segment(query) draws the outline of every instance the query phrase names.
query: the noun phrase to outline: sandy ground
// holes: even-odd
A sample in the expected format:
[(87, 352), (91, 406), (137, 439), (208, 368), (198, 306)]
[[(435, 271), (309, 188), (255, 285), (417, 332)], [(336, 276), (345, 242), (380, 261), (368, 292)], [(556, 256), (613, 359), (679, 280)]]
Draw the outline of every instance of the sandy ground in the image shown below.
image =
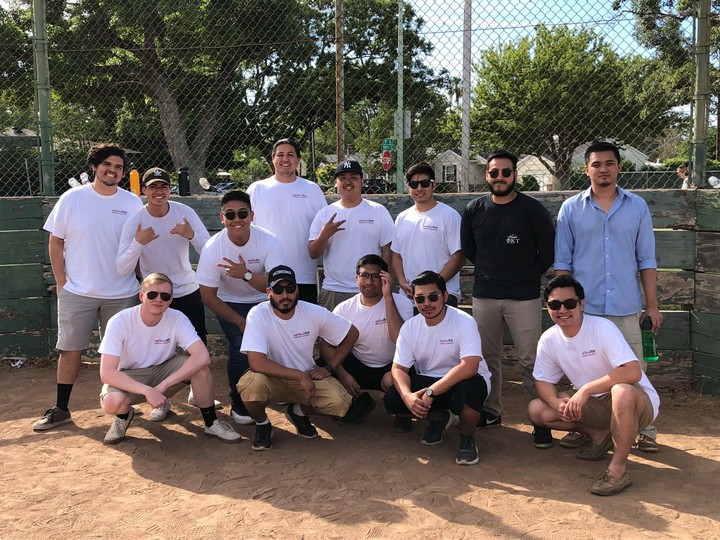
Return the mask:
[[(329, 418), (315, 418), (322, 439), (301, 440), (279, 411), (269, 412), (275, 428), (274, 448), (268, 452), (253, 452), (248, 441), (232, 446), (203, 436), (199, 411), (185, 404), (186, 390), (175, 396), (173, 412), (163, 424), (148, 421), (149, 407), (144, 403), (124, 442), (112, 448), (101, 443), (111, 420), (100, 413), (97, 397), (100, 387), (96, 363), (83, 368), (71, 401), (74, 423), (42, 434), (33, 433), (29, 425), (54, 401), (54, 372), (52, 368), (1, 369), (0, 391), (4, 397), (0, 420), (0, 539), (59, 538), (285, 538), (531, 538), (720, 538), (720, 421), (720, 399), (689, 392), (665, 389), (661, 414), (657, 421), (662, 452), (652, 455), (632, 451), (630, 471), (634, 484), (626, 493), (606, 499), (589, 494), (588, 488), (604, 464), (581, 462), (567, 449), (538, 450), (533, 447), (517, 377), (506, 377), (504, 427), (476, 432), (481, 462), (472, 468), (453, 464), (459, 436), (456, 427), (448, 430), (443, 444), (431, 448), (418, 444), (425, 426), (417, 423), (409, 434), (393, 434), (381, 403), (360, 426), (341, 426)], [(224, 370), (214, 369), (217, 394), (227, 405)], [(239, 432), (252, 438), (254, 427), (240, 427)]]

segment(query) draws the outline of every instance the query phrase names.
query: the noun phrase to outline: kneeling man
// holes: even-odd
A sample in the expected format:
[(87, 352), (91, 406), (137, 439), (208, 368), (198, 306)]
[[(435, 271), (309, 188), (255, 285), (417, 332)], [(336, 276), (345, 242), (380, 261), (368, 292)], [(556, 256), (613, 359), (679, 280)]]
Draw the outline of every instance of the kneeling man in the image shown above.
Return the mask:
[[(339, 381), (331, 375), (351, 350), (358, 337), (358, 331), (350, 322), (320, 306), (298, 300), (298, 288), (294, 271), (289, 267), (281, 265), (273, 268), (268, 274), (269, 286), (267, 291), (269, 302), (260, 303), (249, 311), (241, 350), (248, 355), (249, 367), (238, 383), (237, 388), (250, 414), (256, 423), (256, 433), (252, 448), (259, 451), (271, 449), (272, 443), (272, 427), (265, 410), (268, 403), (288, 403), (285, 414), (301, 437), (311, 439), (320, 436), (307, 415), (315, 413), (350, 418), (363, 417), (355, 409), (359, 407), (368, 407), (367, 403), (356, 401), (351, 406), (352, 398)], [(313, 358), (314, 345), (319, 336), (336, 348), (324, 367), (318, 367)]]
[(458, 309), (447, 305), (448, 295), (444, 278), (434, 271), (425, 271), (412, 280), (411, 287), (419, 314), (406, 322), (400, 330), (391, 372), (394, 384), (386, 393), (384, 400), (387, 411), (396, 415), (394, 431), (409, 431), (411, 424), (411, 414), (420, 419), (427, 419), (429, 424), (421, 440), (424, 445), (434, 445), (443, 442), (443, 432), (452, 420), (449, 410), (460, 417), (460, 444), (455, 462), (460, 465), (475, 465), (479, 460), (474, 440), (474, 432), (490, 388), (490, 373), (482, 356), (481, 340), (474, 318)]
[[(613, 450), (612, 461), (589, 490), (595, 495), (612, 495), (622, 492), (632, 484), (626, 470), (628, 456), (637, 432), (652, 423), (659, 411), (659, 397), (640, 367), (638, 360), (621, 333), (613, 323), (603, 318), (583, 314), (585, 292), (580, 283), (568, 275), (561, 275), (551, 280), (544, 289), (544, 296), (550, 316), (555, 325), (543, 333), (538, 345), (536, 363), (533, 371), (538, 397), (529, 404), (528, 415), (533, 424), (563, 431), (575, 431), (589, 435), (591, 439), (582, 446), (577, 457), (584, 460), (598, 461), (603, 459), (609, 450)], [(558, 392), (555, 385), (563, 375), (567, 376), (575, 389), (569, 392)]]
[[(162, 407), (172, 395), (190, 383), (205, 423), (204, 433), (227, 443), (241, 442), (242, 438), (225, 422), (217, 419), (215, 408), (209, 352), (187, 317), (179, 311), (169, 308), (173, 293), (173, 286), (169, 277), (160, 273), (151, 273), (143, 280), (139, 294), (140, 305), (123, 310), (110, 319), (99, 349), (101, 354), (100, 375), (103, 385), (100, 397), (103, 412), (116, 416), (104, 440), (105, 444), (116, 444), (125, 439), (126, 432), (135, 414), (132, 404), (146, 401), (154, 408)], [(184, 349), (188, 355), (175, 355), (176, 346)]]

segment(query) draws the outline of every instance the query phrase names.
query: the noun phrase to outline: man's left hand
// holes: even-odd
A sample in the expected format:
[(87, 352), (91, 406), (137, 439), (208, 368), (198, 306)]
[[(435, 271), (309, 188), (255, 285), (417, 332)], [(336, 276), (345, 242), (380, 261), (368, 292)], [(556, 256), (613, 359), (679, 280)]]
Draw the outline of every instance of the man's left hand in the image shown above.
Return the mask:
[(170, 232), (172, 234), (176, 234), (190, 240), (194, 237), (194, 231), (192, 227), (185, 216), (183, 216), (183, 223), (177, 223), (174, 228)]
[(331, 376), (329, 371), (323, 367), (316, 367), (309, 372), (311, 379), (316, 380), (322, 380), (327, 378)]
[(641, 322), (646, 316), (650, 318), (652, 322), (652, 332), (655, 333), (659, 330), (662, 324), (663, 318), (662, 314), (658, 308), (647, 308), (641, 318)]

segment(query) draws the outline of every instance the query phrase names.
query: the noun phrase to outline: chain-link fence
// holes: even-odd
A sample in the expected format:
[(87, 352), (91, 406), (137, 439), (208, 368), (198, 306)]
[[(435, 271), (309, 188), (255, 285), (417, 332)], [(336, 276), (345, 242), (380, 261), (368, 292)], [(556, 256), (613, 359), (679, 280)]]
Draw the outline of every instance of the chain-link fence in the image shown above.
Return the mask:
[[(341, 10), (327, 0), (227, 0), (162, 2), (86, 0), (45, 0), (54, 176), (53, 192), (60, 193), (85, 170), (84, 155), (93, 142), (116, 141), (128, 149), (135, 167), (189, 168), (193, 191), (199, 191), (198, 178), (207, 177), (212, 184), (243, 186), (270, 174), (269, 156), (272, 143), (283, 136), (297, 139), (303, 148), (301, 174), (329, 185), (338, 153), (359, 159), (368, 173), (367, 191), (393, 191), (399, 161), (405, 168), (421, 159), (433, 164), (442, 191), (479, 190), (484, 186), (484, 155), (503, 146), (522, 156), (519, 166), (523, 189), (575, 189), (588, 184), (582, 170), (584, 145), (596, 139), (612, 139), (623, 147), (623, 182), (634, 188), (680, 187), (676, 166), (691, 159), (697, 9), (688, 4), (680, 12), (674, 1), (626, 0), (533, 2), (522, 0), (510, 4), (473, 0), (467, 13), (465, 1), (416, 0), (402, 4), (402, 79), (398, 81), (398, 3), (384, 0), (340, 0)], [(40, 190), (37, 107), (34, 89), (32, 9), (26, 1), (0, 2), (0, 196), (39, 194)], [(705, 168), (718, 170), (716, 111), (712, 110)], [(342, 125), (336, 123), (336, 44), (342, 40)], [(717, 96), (717, 68), (710, 71), (711, 95)], [(342, 14), (341, 37), (336, 32), (336, 15)], [(717, 50), (711, 49), (711, 62), (717, 65)], [(343, 149), (335, 148), (339, 128)]]

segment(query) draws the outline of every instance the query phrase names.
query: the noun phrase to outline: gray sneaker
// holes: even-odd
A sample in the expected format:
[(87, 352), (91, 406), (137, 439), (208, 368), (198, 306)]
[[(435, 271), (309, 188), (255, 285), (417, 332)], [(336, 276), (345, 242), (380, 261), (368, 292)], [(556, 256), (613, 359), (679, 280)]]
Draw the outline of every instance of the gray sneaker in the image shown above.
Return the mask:
[(65, 411), (56, 406), (54, 406), (46, 411), (41, 419), (35, 422), (32, 426), (33, 430), (37, 432), (49, 430), (64, 424), (71, 422), (71, 414), (69, 410)]
[(165, 420), (171, 408), (171, 401), (167, 398), (163, 405), (157, 408), (153, 409), (148, 419), (155, 422), (160, 422)]
[(217, 437), (222, 442), (230, 444), (238, 443), (242, 442), (243, 438), (241, 435), (234, 431), (232, 427), (227, 422), (217, 419), (216, 419), (210, 427), (205, 426), (204, 430), (205, 434), (210, 437)]
[(114, 417), (113, 422), (104, 439), (104, 444), (109, 445), (114, 445), (120, 443), (125, 439), (127, 430), (135, 415), (134, 409), (131, 406), (128, 412), (128, 418), (124, 420), (116, 416)]

